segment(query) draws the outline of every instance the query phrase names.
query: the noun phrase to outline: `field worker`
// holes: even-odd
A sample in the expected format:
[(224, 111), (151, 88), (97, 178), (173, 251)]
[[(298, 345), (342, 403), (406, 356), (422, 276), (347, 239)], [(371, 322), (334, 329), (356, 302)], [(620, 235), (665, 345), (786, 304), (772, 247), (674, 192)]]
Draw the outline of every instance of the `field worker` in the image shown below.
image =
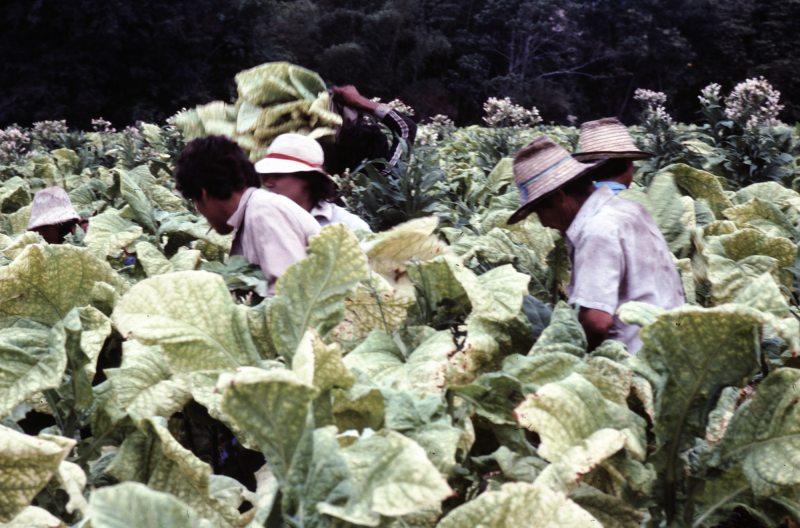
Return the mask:
[(30, 220), (27, 227), (27, 231), (34, 231), (40, 234), (48, 244), (62, 244), (68, 234), (74, 234), (76, 226), (82, 224), (81, 228), (86, 229), (85, 222), (75, 210), (66, 191), (61, 186), (53, 186), (40, 191), (35, 194), (32, 204)]
[[(387, 105), (374, 102), (361, 95), (353, 85), (332, 88), (331, 109), (342, 116), (344, 124), (337, 132), (333, 148), (326, 150), (326, 168), (330, 174), (343, 174), (346, 169), (354, 170), (365, 160), (385, 159), (393, 167), (399, 161), (405, 148), (409, 150), (415, 142), (417, 126), (410, 118), (392, 109)], [(387, 138), (380, 126), (364, 119), (363, 115), (372, 115), (392, 132), (393, 140), (390, 146)], [(380, 171), (385, 175), (391, 174), (391, 167), (386, 167)]]
[(255, 163), (255, 170), (260, 174), (263, 185), (273, 193), (287, 197), (311, 214), (321, 227), (333, 223), (344, 223), (349, 229), (371, 231), (369, 226), (365, 221), (332, 202), (338, 197), (337, 187), (334, 181), (323, 169), (324, 156), (323, 149), (317, 141), (302, 135), (289, 133), (278, 136), (270, 145), (265, 158)]
[(563, 148), (542, 135), (516, 153), (513, 167), (514, 179), (520, 191), (521, 208), (513, 214), (507, 223), (516, 223), (535, 211), (543, 225), (557, 230), (566, 238), (572, 269), (567, 293), (569, 303), (580, 306), (578, 319), (585, 331), (590, 351), (609, 338), (626, 343), (629, 352), (634, 355), (643, 344), (638, 335), (639, 326), (622, 324), (615, 311), (629, 300), (649, 303), (664, 309), (673, 309), (685, 303), (681, 281), (661, 232), (643, 207), (635, 203), (615, 196), (610, 187), (603, 185), (596, 189), (592, 183), (595, 172), (608, 162), (599, 159), (585, 164), (577, 161)]
[(214, 135), (190, 141), (177, 159), (175, 169), (176, 187), (187, 200), (191, 200), (197, 209), (208, 221), (212, 228), (222, 235), (234, 233), (230, 255), (243, 255), (252, 263), (260, 266), (268, 283), (268, 296), (274, 295), (276, 282), (289, 266), (307, 256), (306, 248), (310, 237), (320, 232), (320, 226), (309, 213), (290, 199), (261, 189), (260, 179), (248, 157), (236, 143), (225, 137)]
[(627, 129), (617, 118), (612, 117), (584, 123), (581, 126), (580, 152), (573, 154), (574, 158), (582, 162), (589, 162), (603, 158), (609, 158), (606, 163), (593, 172), (597, 188), (604, 185), (609, 187), (616, 194), (630, 187), (635, 169), (633, 161), (652, 158), (654, 154), (641, 151), (635, 146)]

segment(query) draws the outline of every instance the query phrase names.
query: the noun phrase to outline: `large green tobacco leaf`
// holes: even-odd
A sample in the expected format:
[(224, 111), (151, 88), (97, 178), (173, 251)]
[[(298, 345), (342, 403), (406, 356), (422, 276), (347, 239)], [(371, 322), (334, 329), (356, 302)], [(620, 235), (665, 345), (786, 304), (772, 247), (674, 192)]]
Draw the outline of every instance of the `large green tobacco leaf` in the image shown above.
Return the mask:
[(156, 491), (140, 483), (127, 482), (98, 489), (91, 494), (90, 507), (91, 527), (96, 528), (128, 528), (132, 526), (151, 528), (192, 528), (214, 526), (204, 519), (200, 519), (195, 511), (185, 503), (172, 494)]
[(8, 522), (29, 506), (32, 500), (57, 472), (60, 464), (67, 456), (76, 442), (62, 437), (32, 437), (0, 425), (0, 522)]
[(253, 368), (241, 368), (234, 374), (225, 374), (220, 377), (217, 387), (219, 392), (223, 392), (222, 409), (238, 426), (252, 436), (265, 456), (273, 472), (280, 481), (284, 481), (290, 469), (295, 451), (306, 427), (306, 417), (311, 401), (318, 395), (318, 390), (299, 381), (294, 373), (284, 370), (265, 370)]
[(153, 216), (153, 206), (145, 193), (139, 185), (135, 178), (124, 171), (120, 169), (115, 169), (119, 174), (121, 193), (132, 209), (135, 221), (153, 235), (157, 232), (156, 222)]
[(582, 484), (569, 494), (569, 498), (597, 519), (603, 528), (640, 528), (645, 513), (640, 510), (636, 509), (618, 497), (604, 493), (596, 488), (586, 484)]
[(367, 526), (377, 526), (381, 516), (396, 517), (415, 513), (437, 505), (452, 493), (452, 489), (429, 460), (424, 451), (418, 444), (397, 432), (390, 431), (386, 436), (376, 435), (361, 440), (342, 451), (353, 478), (354, 490), (343, 506), (324, 503), (317, 504), (318, 512), (346, 521)]
[(706, 252), (721, 255), (736, 261), (755, 255), (769, 256), (775, 258), (781, 267), (792, 266), (798, 248), (789, 239), (782, 237), (772, 237), (756, 229), (745, 228), (728, 235), (723, 235), (707, 241)]
[(439, 223), (438, 217), (430, 216), (409, 221), (384, 232), (373, 235), (362, 244), (363, 250), (367, 254), (371, 269), (381, 275), (399, 292), (407, 297), (414, 298), (414, 287), (407, 275), (406, 263), (415, 256), (418, 261), (427, 261), (437, 256), (451, 253), (448, 246), (433, 233)]
[(0, 330), (0, 356), (3, 360), (0, 364), (0, 417), (8, 416), (17, 405), (36, 392), (57, 387), (61, 382), (62, 376), (67, 364), (67, 358), (65, 352), (49, 345), (49, 331), (23, 328), (13, 327)]
[(174, 267), (170, 261), (155, 246), (148, 242), (144, 241), (139, 241), (136, 245), (136, 254), (138, 259), (145, 271), (148, 277), (163, 274), (174, 272)]
[(26, 232), (17, 236), (13, 239), (8, 238), (8, 245), (2, 250), (2, 254), (12, 260), (21, 254), (27, 246), (34, 244), (45, 244), (44, 239), (36, 231), (26, 231)]
[(572, 308), (561, 300), (556, 306), (551, 318), (550, 325), (546, 327), (528, 354), (532, 356), (556, 352), (562, 352), (581, 357), (585, 354), (588, 345), (585, 334)]
[(795, 228), (783, 212), (775, 204), (755, 198), (750, 201), (723, 211), (724, 216), (740, 225), (747, 224), (761, 229), (768, 235), (774, 237), (782, 237), (795, 238)]
[(167, 236), (168, 240), (165, 250), (166, 255), (172, 257), (183, 247), (190, 243), (195, 242), (195, 249), (200, 249), (207, 260), (223, 260), (223, 253), (229, 253), (232, 239), (231, 235), (220, 235), (213, 230), (209, 230), (209, 225), (204, 218), (198, 218), (188, 214), (176, 214), (163, 221), (158, 232), (159, 237)]
[(294, 100), (298, 98), (299, 94), (288, 82), (288, 71), (289, 63), (283, 62), (274, 62), (260, 65), (236, 74), (235, 78), (240, 97), (254, 104), (266, 105)]
[(110, 209), (90, 219), (88, 231), (86, 235), (85, 242), (91, 253), (100, 259), (104, 259), (109, 255), (122, 248), (126, 247), (142, 235), (142, 227), (136, 225), (120, 216), (118, 211)]
[(513, 412), (520, 425), (539, 434), (541, 442), (537, 452), (546, 460), (555, 461), (572, 446), (578, 445), (597, 431), (608, 428), (620, 430), (626, 438), (625, 447), (640, 459), (644, 458), (646, 449), (644, 432), (645, 421), (624, 407), (606, 400), (598, 389), (579, 374), (572, 374), (563, 380), (545, 385), (534, 394), (530, 394)]
[(758, 277), (768, 272), (777, 274), (778, 268), (778, 262), (772, 257), (759, 255), (755, 255), (736, 261), (716, 255), (710, 255), (706, 258), (708, 263), (707, 272), (707, 277), (711, 285), (711, 300), (714, 305), (733, 302), (742, 290), (749, 285)]
[(11, 264), (0, 269), (0, 317), (27, 317), (44, 325), (51, 326), (64, 318), (73, 307), (87, 306), (91, 303), (92, 290), (96, 282), (105, 282), (121, 293), (123, 285), (121, 277), (113, 271), (109, 265), (96, 259), (84, 249), (67, 245), (31, 245)]
[(317, 387), (322, 393), (336, 387), (347, 390), (351, 388), (357, 379), (344, 364), (339, 344), (327, 345), (313, 329), (309, 329), (303, 337), (293, 358), (292, 369), (301, 381), (307, 385)]
[(0, 528), (63, 528), (64, 525), (60, 519), (54, 516), (46, 510), (37, 506), (29, 506), (8, 523), (0, 522)]
[(660, 172), (652, 180), (645, 193), (633, 190), (622, 191), (619, 196), (640, 204), (646, 209), (664, 236), (671, 253), (680, 254), (689, 243), (689, 235), (686, 227), (681, 220), (684, 213), (684, 205), (677, 187), (671, 175), (667, 172)]
[(124, 343), (122, 363), (119, 368), (106, 369), (105, 373), (112, 388), (111, 393), (120, 409), (143, 416), (161, 416), (168, 418), (183, 407), (191, 398), (189, 379), (184, 375), (173, 375), (166, 363), (159, 346), (144, 346), (133, 339)]
[(432, 394), (440, 394), (444, 388), (448, 358), (457, 350), (449, 331), (436, 332), (423, 342), (406, 357), (392, 338), (380, 330), (374, 330), (363, 343), (343, 358), (348, 369), (361, 371), (377, 384), (391, 387), (400, 390), (411, 390)]
[(200, 460), (178, 443), (166, 427), (166, 421), (162, 418), (144, 418), (139, 424), (139, 431), (133, 433), (127, 437), (107, 471), (111, 475), (123, 482), (127, 481), (140, 482), (157, 491), (167, 492), (178, 497), (197, 512), (199, 516), (209, 520), (217, 527), (237, 527), (246, 525), (255, 513), (254, 508), (244, 514), (240, 514), (236, 506), (220, 497), (216, 497), (212, 494), (214, 477), (210, 466)]
[(276, 286), (276, 294), (269, 308), (268, 317), (269, 330), (278, 352), (290, 363), (303, 335), (309, 327), (313, 327), (323, 337), (344, 318), (344, 300), (353, 293), (356, 286), (368, 273), (367, 260), (352, 233), (344, 224), (333, 224), (323, 228), (319, 235), (312, 238), (308, 250), (309, 256), (291, 266), (279, 279)]
[(722, 211), (727, 208), (733, 205), (726, 196), (720, 183), (716, 176), (708, 172), (693, 168), (683, 164), (673, 164), (663, 169), (662, 172), (672, 174), (677, 184), (683, 188), (696, 200), (702, 200), (713, 212), (718, 219), (722, 217)]
[(152, 277), (137, 284), (120, 300), (113, 312), (112, 321), (124, 337), (132, 337), (144, 344), (162, 346), (168, 366), (176, 373), (231, 368), (251, 364), (260, 359), (249, 332), (247, 317), (247, 308), (234, 303), (221, 276), (204, 271), (187, 271)]
[(797, 405), (800, 400), (800, 370), (784, 368), (771, 372), (758, 387), (755, 396), (738, 408), (722, 440), (716, 448), (725, 463), (741, 462), (744, 474), (756, 495), (766, 497), (779, 493), (782, 489), (800, 484), (800, 412)]

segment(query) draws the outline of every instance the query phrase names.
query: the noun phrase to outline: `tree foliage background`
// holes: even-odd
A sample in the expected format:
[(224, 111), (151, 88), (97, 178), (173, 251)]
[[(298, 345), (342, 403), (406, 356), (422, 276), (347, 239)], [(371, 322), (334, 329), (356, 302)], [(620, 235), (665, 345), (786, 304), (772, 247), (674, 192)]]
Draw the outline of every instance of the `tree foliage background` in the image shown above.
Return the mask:
[(89, 129), (91, 119), (101, 116), (122, 127), (138, 120), (161, 121), (181, 108), (236, 96), (233, 76), (239, 71), (267, 61), (288, 60), (319, 72), (329, 84), (355, 84), (364, 95), (401, 99), (416, 109), (420, 119), (444, 112), (461, 125), (479, 122), (485, 98), (510, 96), (517, 104), (538, 106), (546, 122), (565, 123), (569, 114), (582, 121), (615, 114), (630, 123), (636, 110), (631, 103), (634, 90), (640, 87), (666, 92), (670, 97), (668, 108), (680, 121), (691, 122), (697, 117), (699, 90), (712, 81), (722, 84), (724, 94), (746, 78), (763, 75), (782, 93), (783, 121), (800, 122), (800, 3), (796, 0), (536, 0), (161, 0), (5, 0), (0, 15), (0, 127), (49, 119), (67, 119), (69, 126)]

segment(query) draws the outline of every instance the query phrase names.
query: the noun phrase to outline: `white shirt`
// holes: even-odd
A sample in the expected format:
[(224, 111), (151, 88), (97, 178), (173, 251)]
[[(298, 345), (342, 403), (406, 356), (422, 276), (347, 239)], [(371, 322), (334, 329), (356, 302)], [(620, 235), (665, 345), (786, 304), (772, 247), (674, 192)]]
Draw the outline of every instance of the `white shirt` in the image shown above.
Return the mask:
[(291, 265), (307, 256), (306, 248), (310, 237), (320, 232), (320, 226), (309, 213), (289, 198), (258, 188), (250, 187), (243, 193), (236, 211), (226, 223), (233, 228), (233, 240), (230, 255), (243, 255), (252, 263), (260, 266), (268, 283), (268, 296), (274, 295), (276, 281)]
[(329, 224), (336, 223), (342, 223), (352, 230), (363, 230), (371, 232), (369, 225), (361, 218), (341, 207), (331, 203), (323, 201), (311, 211), (311, 215), (316, 219), (320, 226), (324, 227)]
[(615, 313), (618, 307), (629, 301), (645, 302), (666, 309), (677, 308), (685, 303), (681, 281), (662, 233), (643, 207), (631, 201), (616, 197), (608, 186), (600, 186), (584, 203), (566, 233), (572, 269), (568, 290), (569, 304), (578, 304), (582, 307), (600, 310), (613, 315), (613, 323), (608, 337), (625, 343), (630, 353), (635, 354), (643, 344), (638, 334), (639, 326), (623, 324)]

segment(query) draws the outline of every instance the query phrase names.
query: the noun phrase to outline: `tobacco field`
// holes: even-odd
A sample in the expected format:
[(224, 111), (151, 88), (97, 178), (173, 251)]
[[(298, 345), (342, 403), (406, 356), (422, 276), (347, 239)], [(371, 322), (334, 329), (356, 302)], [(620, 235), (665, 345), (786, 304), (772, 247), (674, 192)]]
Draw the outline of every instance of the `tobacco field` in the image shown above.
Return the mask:
[[(623, 322), (640, 325), (644, 347), (633, 357), (620, 342), (610, 341), (588, 354), (586, 338), (562, 290), (570, 274), (565, 242), (532, 216), (518, 225), (505, 222), (519, 205), (510, 162), (515, 150), (543, 132), (572, 152), (578, 145), (580, 127), (544, 125), (533, 111), (516, 118), (510, 106), (484, 127), (454, 128), (443, 118), (421, 126), (411, 160), (382, 175), (379, 161), (340, 181), (346, 205), (369, 222), (375, 233), (351, 232), (342, 225), (327, 226), (310, 242), (309, 255), (279, 278), (276, 296), (265, 299), (261, 272), (240, 257), (228, 258), (231, 238), (219, 235), (174, 191), (173, 162), (188, 138), (225, 132), (258, 156), (275, 134), (299, 127), (314, 137), (329, 135), (334, 124), (316, 78), (269, 69), (247, 76), (238, 103), (215, 103), (184, 112), (166, 125), (142, 124), (119, 132), (100, 119), (92, 132), (69, 131), (61, 121), (4, 130), (0, 174), (0, 527), (382, 527), (714, 527), (739, 510), (767, 528), (800, 522), (800, 262), (800, 140), (797, 129), (772, 120), (768, 96), (750, 108), (710, 87), (700, 96), (701, 120), (692, 126), (673, 123), (657, 93), (641, 93), (642, 118), (630, 131), (641, 147), (658, 155), (638, 167), (635, 185), (620, 195), (646, 207), (669, 243), (688, 303), (674, 312), (631, 302), (618, 311)], [(89, 228), (51, 246), (27, 228), (33, 194), (53, 184), (63, 186)]]

